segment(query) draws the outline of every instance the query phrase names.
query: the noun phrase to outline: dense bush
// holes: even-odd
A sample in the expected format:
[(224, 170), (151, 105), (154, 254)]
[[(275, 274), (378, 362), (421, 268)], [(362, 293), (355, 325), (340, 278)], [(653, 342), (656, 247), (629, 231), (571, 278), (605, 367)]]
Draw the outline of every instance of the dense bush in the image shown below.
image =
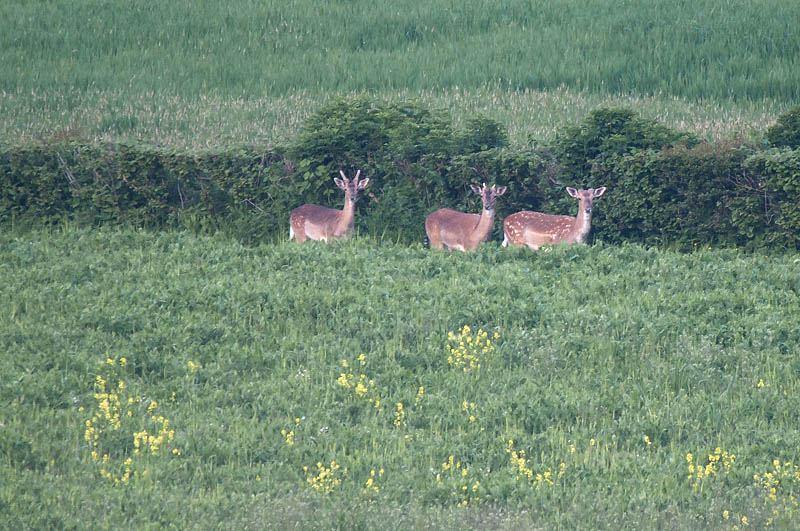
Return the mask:
[[(740, 192), (735, 199), (737, 207), (734, 211), (732, 222), (739, 232), (751, 239), (762, 238), (765, 245), (778, 246), (793, 249), (800, 247), (800, 206), (797, 201), (800, 196), (800, 150), (771, 149), (766, 151), (755, 153), (744, 161), (745, 179), (736, 190)], [(759, 234), (759, 229), (763, 230), (763, 234)]]
[(608, 243), (628, 241), (687, 249), (706, 244), (755, 248), (769, 245), (797, 249), (800, 232), (800, 210), (795, 206), (800, 186), (799, 152), (783, 148), (759, 152), (741, 143), (699, 144), (690, 136), (641, 119), (626, 109), (597, 109), (580, 125), (572, 126), (549, 148), (517, 150), (506, 149), (506, 137), (500, 124), (480, 116), (469, 119), (463, 129), (455, 128), (447, 116), (414, 103), (388, 104), (361, 99), (340, 100), (320, 110), (288, 145), (263, 150), (249, 145), (213, 150), (186, 150), (131, 143), (111, 145), (87, 144), (68, 140), (0, 148), (0, 224), (18, 226), (69, 219), (92, 226), (114, 224), (142, 227), (181, 227), (200, 232), (223, 231), (248, 243), (286, 236), (289, 210), (306, 202), (341, 208), (342, 194), (331, 182), (341, 169), (352, 176), (358, 168), (371, 181), (358, 204), (356, 225), (361, 231), (407, 243), (424, 239), (424, 216), (442, 206), (479, 213), (480, 201), (468, 186), (478, 181), (510, 187), (498, 203), (494, 238), (502, 238), (500, 219), (521, 209), (575, 215), (575, 201), (564, 192), (564, 186), (608, 186), (608, 192), (596, 209), (593, 234)]
[(698, 143), (693, 135), (672, 130), (653, 121), (640, 118), (632, 110), (624, 108), (602, 108), (594, 110), (582, 123), (568, 126), (563, 133), (559, 134), (554, 143), (554, 150), (559, 160), (562, 179), (566, 182), (580, 182), (588, 177), (594, 163), (611, 156), (624, 154), (637, 149), (659, 149), (679, 143), (690, 145)]
[(594, 168), (592, 177), (609, 187), (601, 206), (596, 211), (595, 235), (607, 242), (635, 241), (650, 245), (667, 246), (690, 249), (695, 245), (720, 244), (735, 246), (746, 244), (746, 238), (735, 230), (731, 222), (730, 195), (736, 194), (743, 177), (742, 163), (750, 151), (741, 144), (719, 145), (701, 144), (692, 149), (681, 145), (662, 150), (645, 149), (611, 157)]
[(779, 117), (776, 123), (768, 129), (766, 135), (768, 140), (773, 147), (788, 147), (794, 149), (800, 148), (800, 106), (795, 106)]
[[(357, 223), (374, 233), (391, 234), (408, 241), (420, 240), (425, 233), (421, 221), (431, 209), (447, 204), (464, 207), (475, 207), (468, 184), (482, 180), (494, 180), (495, 170), (530, 187), (537, 168), (536, 158), (522, 154), (508, 158), (500, 149), (508, 140), (499, 123), (480, 116), (468, 120), (465, 129), (455, 130), (447, 116), (413, 103), (389, 104), (356, 98), (340, 100), (319, 110), (288, 145), (264, 151), (251, 147), (234, 147), (223, 150), (187, 151), (141, 144), (89, 145), (66, 141), (25, 146), (6, 146), (0, 155), (2, 190), (0, 194), (0, 222), (19, 225), (27, 220), (48, 221), (69, 218), (92, 225), (117, 223), (148, 227), (180, 226), (200, 230), (227, 230), (246, 240), (262, 240), (287, 232), (289, 210), (307, 201), (339, 208), (343, 198), (331, 180), (341, 170), (352, 176), (358, 168), (372, 182), (358, 205)], [(488, 153), (480, 163), (468, 158), (478, 152)], [(477, 164), (482, 170), (469, 170)]]
[(13, 222), (29, 215), (40, 219), (53, 217), (61, 214), (69, 209), (71, 200), (70, 187), (75, 187), (75, 179), (66, 166), (64, 172), (59, 161), (60, 154), (58, 149), (44, 149), (40, 146), (3, 147), (0, 162), (0, 170), (2, 174), (0, 185), (0, 223)]
[(39, 224), (69, 219), (88, 225), (115, 224), (155, 228), (184, 226), (196, 229), (215, 230), (229, 228), (232, 215), (247, 216), (257, 227), (263, 219), (269, 220), (269, 227), (257, 234), (241, 233), (245, 239), (262, 239), (276, 230), (274, 219), (284, 213), (286, 205), (298, 201), (293, 186), (280, 186), (287, 173), (283, 157), (277, 152), (262, 152), (251, 148), (214, 152), (190, 152), (141, 144), (96, 145), (66, 142), (23, 146), (5, 146), (0, 152), (0, 223), (7, 225)]

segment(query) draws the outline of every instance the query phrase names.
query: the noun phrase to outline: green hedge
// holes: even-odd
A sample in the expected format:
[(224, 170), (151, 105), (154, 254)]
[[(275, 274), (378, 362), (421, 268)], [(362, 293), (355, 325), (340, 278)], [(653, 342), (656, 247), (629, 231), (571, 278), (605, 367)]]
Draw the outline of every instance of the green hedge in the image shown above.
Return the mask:
[(458, 130), (446, 116), (413, 103), (385, 104), (359, 99), (337, 101), (315, 115), (289, 144), (266, 149), (252, 146), (213, 150), (176, 149), (142, 144), (89, 144), (73, 142), (0, 147), (0, 225), (17, 227), (70, 220), (87, 225), (118, 224), (155, 228), (180, 227), (198, 231), (224, 231), (249, 243), (287, 237), (289, 210), (307, 201), (340, 208), (344, 198), (331, 181), (340, 169), (352, 175), (359, 168), (371, 181), (357, 206), (357, 227), (363, 232), (407, 242), (423, 241), (425, 215), (443, 205), (478, 213), (481, 204), (468, 185), (479, 181), (509, 186), (509, 190), (498, 202), (495, 238), (502, 238), (500, 219), (522, 209), (574, 215), (576, 206), (563, 187), (607, 186), (608, 191), (596, 205), (593, 237), (612, 243), (627, 241), (686, 249), (701, 245), (797, 249), (800, 236), (800, 154), (787, 148), (760, 151), (743, 143), (705, 144), (639, 119), (627, 110), (594, 111), (583, 125), (571, 127), (571, 137), (560, 137), (553, 147), (536, 150), (507, 148), (504, 130), (496, 122), (477, 115)]
[(753, 155), (744, 161), (745, 179), (739, 187), (740, 194), (735, 199), (734, 215), (732, 221), (738, 231), (751, 240), (761, 241), (763, 245), (773, 247), (778, 246), (790, 249), (800, 249), (800, 169), (800, 149), (770, 149)]
[(666, 246), (690, 249), (696, 245), (715, 245), (740, 246), (747, 243), (734, 228), (731, 222), (730, 196), (735, 193), (743, 171), (742, 165), (748, 153), (745, 146), (701, 144), (694, 148), (676, 146), (662, 150), (638, 150), (628, 154), (612, 157), (593, 169), (593, 177), (609, 188), (597, 210), (595, 235), (607, 242), (636, 241), (649, 245)]
[[(79, 144), (42, 145), (0, 148), (0, 225), (20, 226), (71, 220), (87, 225), (120, 224), (152, 228), (171, 227), (232, 231), (249, 242), (288, 235), (288, 213), (294, 207), (308, 201), (340, 208), (344, 198), (331, 181), (339, 170), (302, 173), (297, 163), (277, 151), (258, 151), (251, 147), (220, 151), (182, 151), (143, 145), (88, 146)], [(469, 184), (480, 181), (508, 183), (516, 193), (500, 207), (502, 213), (533, 206), (543, 207), (552, 188), (540, 182), (540, 175), (553, 163), (533, 153), (495, 148), (477, 153), (420, 157), (416, 160), (385, 158), (366, 161), (361, 174), (372, 179), (358, 206), (357, 223), (363, 230), (408, 241), (422, 241), (424, 235), (423, 219), (432, 209), (447, 205), (473, 211), (480, 211), (480, 199), (469, 191)]]
[(275, 230), (275, 218), (284, 213), (288, 205), (298, 200), (293, 186), (283, 186), (275, 192), (289, 173), (279, 153), (246, 148), (217, 151), (184, 151), (141, 144), (87, 145), (75, 143), (4, 146), (0, 151), (0, 224), (22, 226), (60, 221), (66, 219), (89, 225), (120, 224), (151, 228), (180, 227), (215, 230), (228, 228), (235, 216), (240, 223), (243, 218), (257, 230), (252, 236), (242, 231), (244, 239), (264, 238)]
[(775, 123), (766, 131), (766, 138), (772, 147), (787, 147), (792, 149), (796, 149), (800, 148), (800, 106), (794, 106), (781, 115)]
[(626, 155), (612, 157), (593, 169), (592, 178), (610, 187), (597, 211), (594, 223), (596, 237), (609, 242), (634, 241), (648, 245), (665, 246), (688, 250), (698, 246), (722, 246), (752, 249), (769, 247), (796, 250), (800, 241), (800, 209), (795, 201), (800, 195), (800, 151), (772, 149), (761, 153), (743, 144), (732, 143), (715, 145), (701, 144), (693, 148), (677, 146), (663, 150), (638, 150)]

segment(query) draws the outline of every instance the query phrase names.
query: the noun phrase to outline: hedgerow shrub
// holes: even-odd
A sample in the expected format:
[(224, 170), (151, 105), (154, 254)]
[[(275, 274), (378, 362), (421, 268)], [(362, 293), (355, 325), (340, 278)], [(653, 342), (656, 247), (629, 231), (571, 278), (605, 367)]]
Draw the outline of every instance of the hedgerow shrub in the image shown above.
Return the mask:
[(641, 118), (631, 109), (623, 108), (600, 108), (591, 112), (583, 122), (566, 127), (564, 131), (555, 138), (553, 149), (560, 166), (560, 179), (565, 182), (579, 183), (588, 177), (594, 163), (611, 156), (624, 154), (634, 150), (647, 149), (659, 149), (681, 143), (691, 146), (697, 143), (697, 139), (691, 134), (672, 130), (654, 121)]
[(592, 174), (593, 179), (604, 183), (609, 188), (596, 212), (596, 220), (593, 224), (596, 236), (608, 242), (634, 241), (657, 246), (670, 246), (688, 250), (696, 245), (723, 244), (733, 246), (744, 245), (748, 239), (733, 226), (730, 200), (743, 181), (742, 165), (750, 150), (741, 144), (714, 145), (702, 143), (692, 149), (681, 144), (662, 150), (645, 149), (611, 157), (596, 166)]
[(75, 187), (75, 178), (67, 172), (62, 171), (59, 159), (59, 149), (55, 149), (46, 151), (35, 145), (3, 147), (0, 159), (0, 170), (2, 174), (2, 181), (0, 185), (0, 222), (5, 223), (30, 218), (51, 218), (60, 215), (69, 208), (71, 197), (70, 186)]
[(337, 101), (313, 116), (289, 145), (272, 147), (238, 146), (204, 150), (180, 149), (136, 143), (95, 144), (66, 139), (21, 146), (0, 146), (0, 226), (26, 226), (68, 219), (86, 225), (118, 224), (141, 227), (180, 227), (202, 232), (222, 231), (247, 243), (287, 237), (289, 210), (308, 201), (341, 209), (343, 197), (331, 180), (341, 169), (351, 176), (359, 169), (372, 180), (357, 205), (356, 228), (405, 243), (424, 239), (424, 217), (441, 206), (479, 213), (480, 201), (468, 185), (483, 182), (510, 188), (498, 202), (494, 238), (502, 238), (502, 218), (521, 209), (575, 215), (575, 201), (564, 192), (564, 186), (607, 186), (608, 190), (594, 212), (593, 235), (607, 242), (633, 241), (651, 245), (691, 249), (696, 245), (779, 246), (795, 250), (800, 242), (800, 211), (795, 203), (800, 187), (798, 152), (784, 148), (758, 152), (742, 143), (698, 144), (691, 137), (639, 119), (630, 110), (598, 109), (582, 125), (572, 126), (550, 148), (509, 150), (502, 126), (481, 116), (468, 119), (464, 128), (455, 128), (447, 116), (414, 103), (388, 104), (358, 98)]
[(786, 147), (794, 149), (800, 148), (800, 106), (795, 106), (780, 116), (774, 125), (768, 128), (766, 135), (769, 142), (773, 147)]
[(241, 148), (217, 151), (186, 151), (140, 144), (94, 145), (67, 142), (63, 143), (2, 147), (0, 153), (0, 224), (25, 224), (28, 219), (42, 224), (67, 218), (86, 225), (117, 224), (154, 228), (188, 226), (215, 230), (225, 225), (233, 213), (252, 216), (254, 212), (272, 221), (284, 213), (287, 205), (299, 201), (292, 186), (285, 186), (286, 166), (280, 153)]
[(797, 201), (800, 196), (800, 149), (791, 150), (774, 148), (753, 154), (744, 161), (744, 180), (737, 190), (739, 194), (735, 197), (732, 221), (738, 232), (751, 239), (761, 241), (763, 245), (776, 246), (792, 249), (800, 248), (800, 206)]
[[(464, 206), (470, 183), (495, 178), (492, 174), (461, 171), (459, 157), (482, 149), (493, 154), (508, 141), (499, 123), (480, 116), (468, 119), (466, 127), (457, 131), (443, 112), (432, 111), (416, 103), (385, 104), (359, 97), (336, 101), (313, 115), (287, 147), (277, 146), (266, 151), (251, 147), (235, 147), (207, 150), (183, 150), (144, 144), (87, 145), (69, 141), (3, 149), (0, 158), (2, 189), (0, 193), (0, 222), (20, 223), (21, 216), (45, 222), (65, 218), (92, 225), (115, 223), (146, 227), (186, 227), (195, 230), (227, 230), (246, 240), (269, 238), (287, 231), (289, 210), (308, 201), (341, 209), (342, 195), (331, 182), (341, 169), (351, 176), (359, 169), (372, 181), (358, 205), (357, 224), (377, 233), (405, 235), (403, 239), (421, 240), (423, 217), (432, 209), (447, 204)], [(515, 178), (517, 170), (509, 169), (507, 178)]]

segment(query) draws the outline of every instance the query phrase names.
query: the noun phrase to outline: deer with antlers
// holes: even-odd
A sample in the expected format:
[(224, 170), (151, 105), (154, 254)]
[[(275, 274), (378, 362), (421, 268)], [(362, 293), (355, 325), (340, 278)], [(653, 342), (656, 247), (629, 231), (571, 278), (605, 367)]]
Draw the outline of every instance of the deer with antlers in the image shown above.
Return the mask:
[(355, 206), (359, 190), (363, 190), (369, 182), (369, 178), (359, 181), (361, 171), (359, 169), (354, 178), (350, 181), (340, 169), (341, 179), (334, 178), (335, 184), (345, 192), (345, 202), (343, 210), (339, 210), (312, 204), (305, 204), (292, 210), (290, 214), (290, 229), (289, 240), (295, 238), (297, 242), (303, 242), (308, 239), (315, 240), (322, 240), (327, 243), (330, 239), (347, 239), (353, 233)]
[(573, 243), (585, 241), (591, 229), (591, 223), (593, 200), (604, 194), (606, 187), (584, 189), (578, 190), (568, 187), (566, 189), (570, 196), (578, 199), (579, 203), (578, 213), (576, 217), (557, 215), (552, 215), (531, 211), (521, 211), (504, 218), (504, 239), (502, 245), (527, 246), (534, 250), (545, 244), (555, 244), (561, 242)]
[(488, 240), (494, 225), (495, 207), (496, 198), (505, 193), (506, 187), (487, 186), (484, 182), (481, 187), (471, 184), (471, 189), (482, 198), (483, 207), (480, 215), (468, 213), (464, 213), (447, 208), (440, 209), (428, 215), (425, 221), (425, 227), (431, 248), (465, 251), (476, 249), (480, 243)]

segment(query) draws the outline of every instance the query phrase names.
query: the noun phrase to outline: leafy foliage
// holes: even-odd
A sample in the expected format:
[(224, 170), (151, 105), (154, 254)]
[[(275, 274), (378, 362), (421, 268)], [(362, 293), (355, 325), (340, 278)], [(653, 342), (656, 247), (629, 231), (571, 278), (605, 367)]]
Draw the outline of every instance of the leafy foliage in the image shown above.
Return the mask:
[(797, 200), (800, 195), (800, 150), (772, 149), (752, 154), (744, 163), (746, 174), (745, 186), (741, 187), (742, 193), (737, 197), (732, 219), (739, 231), (750, 236), (761, 227), (765, 228), (763, 236), (765, 244), (793, 249), (797, 248), (800, 238), (800, 205)]
[(554, 141), (554, 151), (560, 162), (561, 178), (564, 182), (573, 183), (578, 186), (586, 180), (594, 163), (614, 155), (621, 155), (637, 149), (659, 149), (679, 143), (691, 145), (698, 141), (690, 134), (671, 130), (653, 121), (640, 118), (629, 108), (600, 108), (591, 112), (582, 123), (568, 126)]
[(792, 149), (796, 149), (800, 148), (800, 106), (795, 106), (783, 114), (778, 118), (776, 123), (767, 130), (766, 136), (768, 140), (773, 147), (787, 147)]
[(748, 238), (738, 232), (732, 222), (733, 198), (745, 192), (743, 163), (749, 152), (747, 148), (738, 144), (712, 146), (707, 144), (701, 144), (694, 148), (679, 146), (664, 150), (637, 150), (627, 154), (611, 157), (594, 168), (593, 178), (605, 183), (609, 190), (597, 212), (596, 236), (606, 241), (637, 241), (648, 245), (667, 246), (688, 250), (701, 243), (734, 247), (748, 244)]

